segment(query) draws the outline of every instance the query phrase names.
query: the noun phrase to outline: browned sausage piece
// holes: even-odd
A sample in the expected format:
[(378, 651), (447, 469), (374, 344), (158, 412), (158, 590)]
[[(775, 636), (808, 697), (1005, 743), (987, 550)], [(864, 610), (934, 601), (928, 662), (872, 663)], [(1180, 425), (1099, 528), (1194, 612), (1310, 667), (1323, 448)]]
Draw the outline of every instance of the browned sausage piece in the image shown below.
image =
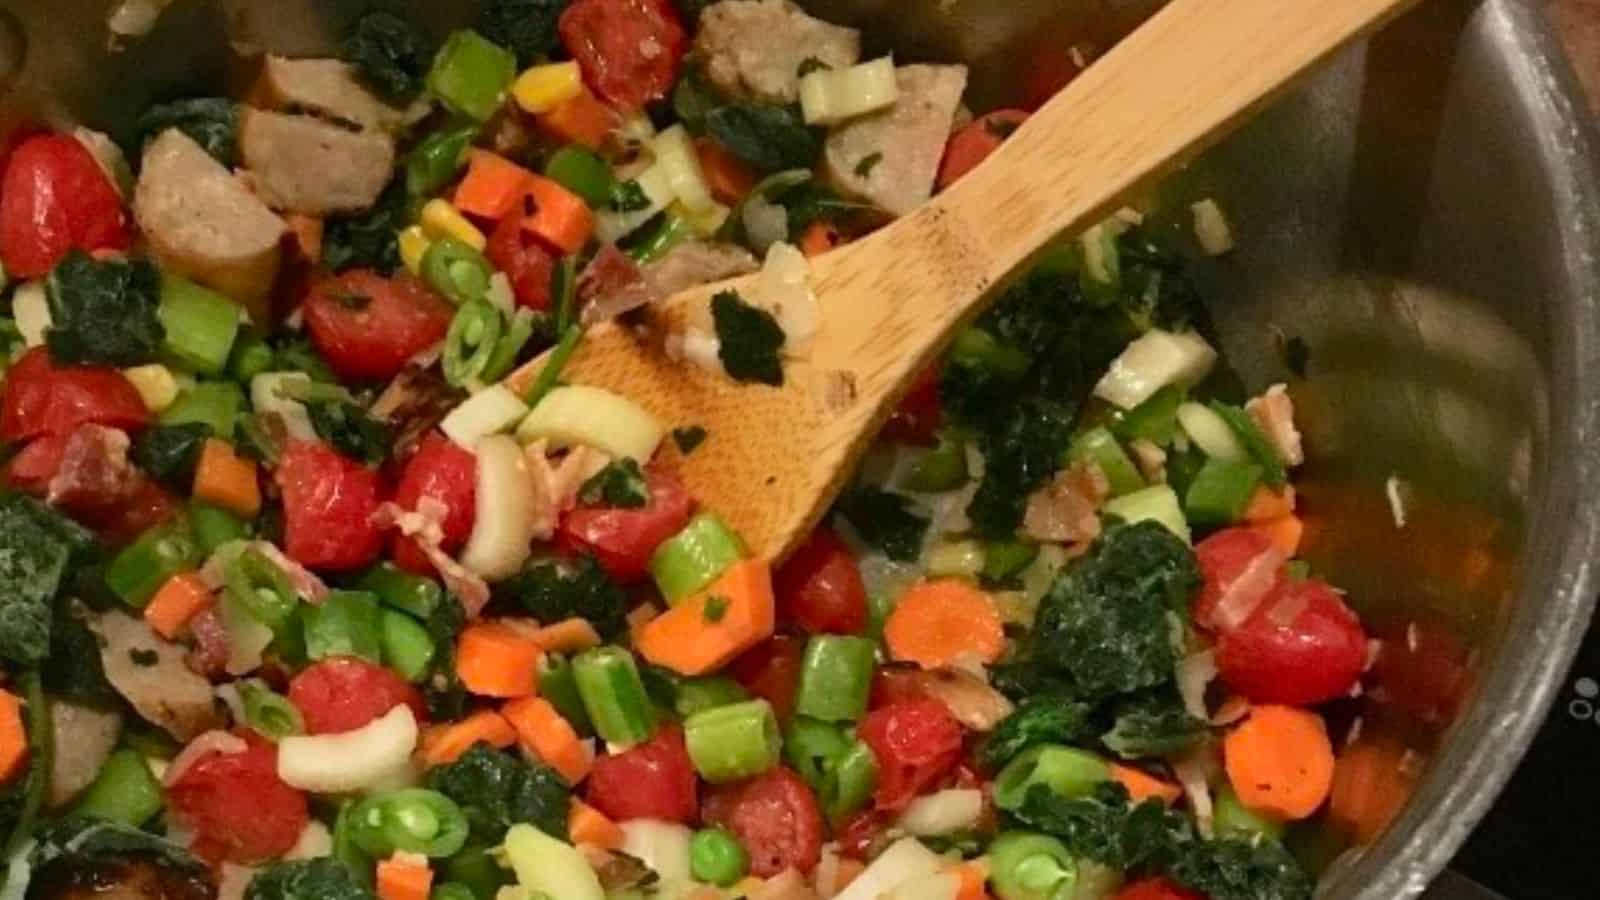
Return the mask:
[(54, 809), (64, 806), (91, 784), (114, 749), (121, 731), (122, 718), (119, 712), (103, 710), (58, 697), (51, 699), (50, 712), (55, 751), (50, 770), (50, 783), (47, 807)]
[(812, 18), (788, 0), (724, 0), (703, 10), (693, 49), (710, 81), (727, 94), (770, 102), (788, 103), (797, 100), (799, 69), (810, 59), (836, 69), (854, 65), (860, 56), (860, 37), (858, 31)]
[(254, 178), (258, 194), (271, 208), (313, 216), (361, 211), (372, 206), (390, 178), (396, 160), (393, 139), (376, 132), (353, 132), (341, 126), (306, 116), (288, 115), (245, 107), (241, 116), (239, 139), (242, 162)]
[(403, 109), (387, 103), (360, 83), (352, 66), (340, 60), (328, 58), (292, 59), (269, 55), (263, 65), (255, 96), (261, 105), (277, 111), (302, 110), (322, 117), (342, 120), (360, 128), (395, 133), (418, 121), (427, 114), (428, 105), (420, 100)]
[(675, 246), (660, 258), (645, 266), (644, 271), (662, 295), (670, 295), (690, 288), (757, 271), (760, 267), (758, 260), (747, 250), (737, 245), (722, 242), (688, 241)]
[(905, 216), (929, 199), (967, 78), (965, 66), (912, 65), (896, 69), (898, 98), (894, 106), (840, 125), (827, 138), (825, 152), (825, 176), (843, 192), (868, 201), (895, 216)]
[(100, 615), (93, 626), (102, 639), (101, 658), (107, 679), (143, 718), (162, 728), (180, 741), (186, 742), (203, 732), (224, 725), (211, 684), (186, 666), (184, 647), (161, 638), (141, 619), (118, 609)]
[(247, 308), (257, 323), (266, 324), (266, 303), (279, 267), (281, 240), (287, 225), (226, 168), (182, 132), (172, 128), (147, 145), (134, 202), (136, 218), (162, 267), (222, 292)]

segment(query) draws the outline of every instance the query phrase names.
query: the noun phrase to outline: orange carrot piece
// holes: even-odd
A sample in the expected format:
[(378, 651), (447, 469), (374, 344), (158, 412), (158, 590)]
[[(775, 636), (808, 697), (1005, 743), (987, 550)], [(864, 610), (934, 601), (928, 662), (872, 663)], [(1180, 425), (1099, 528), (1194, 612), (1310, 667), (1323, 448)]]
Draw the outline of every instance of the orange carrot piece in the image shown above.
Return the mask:
[[(733, 565), (705, 591), (686, 600), (652, 620), (637, 631), (636, 649), (649, 661), (687, 676), (701, 675), (721, 668), (740, 653), (770, 636), (775, 629), (775, 607), (769, 563), (756, 559), (747, 559)], [(721, 613), (707, 616), (707, 608), (714, 598)]]
[(845, 243), (842, 233), (830, 223), (823, 221), (817, 221), (807, 226), (800, 238), (799, 248), (806, 257), (814, 257), (827, 252)]
[(592, 149), (599, 148), (620, 122), (616, 112), (597, 98), (585, 88), (580, 94), (548, 112), (536, 117), (541, 128), (558, 138), (571, 143), (577, 143)]
[(571, 804), (568, 823), (570, 840), (575, 844), (582, 844), (606, 850), (615, 850), (620, 848), (625, 840), (625, 835), (621, 827), (598, 810), (581, 800), (574, 797)]
[(589, 773), (593, 763), (593, 753), (579, 737), (574, 729), (549, 701), (537, 696), (528, 696), (513, 701), (501, 707), (501, 714), (516, 732), (521, 747), (554, 769), (571, 785), (579, 784)]
[(536, 690), (538, 664), (544, 653), (530, 636), (515, 627), (496, 622), (480, 622), (467, 626), (458, 640), (456, 668), (459, 678), (468, 691), (478, 695), (503, 698), (514, 698), (533, 694)]
[(314, 265), (321, 262), (324, 231), (324, 222), (323, 218), (297, 213), (286, 213), (283, 217), (289, 228), (299, 255)]
[(194, 475), (192, 493), (196, 499), (212, 503), (247, 519), (255, 517), (260, 511), (262, 503), (255, 462), (237, 453), (232, 445), (222, 439), (210, 438), (205, 441)]
[(8, 783), (22, 772), (25, 767), (29, 752), (27, 734), (23, 723), (22, 702), (18, 697), (0, 688), (0, 784)]
[(1296, 556), (1304, 535), (1305, 525), (1301, 518), (1292, 514), (1287, 516), (1249, 526), (1266, 536), (1291, 557)]
[(144, 619), (158, 635), (169, 640), (176, 639), (195, 616), (209, 607), (214, 599), (212, 591), (197, 573), (192, 571), (172, 575), (155, 593), (143, 611)]
[(1137, 804), (1153, 797), (1158, 799), (1165, 805), (1171, 806), (1182, 794), (1181, 787), (1151, 775), (1137, 768), (1116, 763), (1112, 763), (1110, 767), (1114, 779), (1126, 788), (1133, 803)]
[(573, 653), (599, 646), (602, 640), (589, 620), (578, 617), (572, 617), (539, 629), (530, 636), (545, 652)]
[(420, 862), (410, 858), (411, 854), (396, 854), (388, 859), (378, 862), (376, 870), (376, 883), (379, 900), (428, 900), (434, 874), (425, 861)]
[(957, 579), (939, 579), (919, 582), (905, 593), (885, 623), (884, 634), (892, 659), (915, 662), (927, 669), (945, 668), (966, 658), (983, 663), (993, 663), (1004, 650), (1005, 640), (1002, 622), (989, 595), (968, 583)]
[(1378, 738), (1359, 741), (1347, 749), (1335, 763), (1329, 810), (1329, 818), (1358, 844), (1368, 844), (1375, 840), (1400, 811), (1416, 787), (1416, 775), (1405, 766), (1406, 749), (1393, 739)]
[(423, 735), (419, 752), (425, 767), (431, 767), (453, 762), (476, 743), (483, 742), (497, 749), (503, 749), (517, 743), (517, 733), (500, 714), (490, 710), (480, 710), (461, 720), (430, 727)]
[(1260, 484), (1254, 491), (1244, 512), (1244, 518), (1247, 522), (1258, 523), (1268, 522), (1295, 514), (1297, 498), (1293, 485), (1286, 485), (1277, 491)]
[(531, 211), (523, 219), (523, 228), (568, 254), (577, 253), (583, 249), (595, 227), (595, 215), (583, 199), (554, 180), (532, 174), (524, 190), (531, 199)]
[(964, 862), (954, 868), (960, 882), (956, 900), (990, 900), (985, 886), (989, 876), (989, 867), (986, 860), (980, 858)]
[(1303, 820), (1317, 811), (1330, 794), (1335, 762), (1325, 723), (1316, 712), (1280, 705), (1254, 706), (1248, 718), (1224, 739), (1225, 766), (1230, 782), (1244, 807), (1287, 820)]
[(469, 154), (468, 168), (454, 195), (454, 205), (460, 212), (492, 220), (502, 219), (527, 192), (529, 179), (534, 177), (532, 172), (495, 153), (480, 149), (472, 149)]
[(712, 138), (702, 137), (694, 141), (699, 162), (713, 196), (717, 201), (730, 205), (736, 204), (753, 189), (756, 182), (755, 176), (745, 164)]

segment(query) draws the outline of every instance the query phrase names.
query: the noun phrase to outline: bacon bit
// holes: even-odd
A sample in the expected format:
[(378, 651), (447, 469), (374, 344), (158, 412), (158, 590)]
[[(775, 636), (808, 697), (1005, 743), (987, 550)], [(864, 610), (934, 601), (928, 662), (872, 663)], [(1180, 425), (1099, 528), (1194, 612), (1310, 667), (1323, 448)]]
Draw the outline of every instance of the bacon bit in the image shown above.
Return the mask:
[(48, 484), (46, 499), (50, 504), (71, 507), (88, 504), (98, 507), (109, 507), (128, 500), (137, 492), (142, 475), (133, 467), (127, 456), (131, 443), (127, 434), (120, 430), (90, 423), (79, 426), (71, 435), (64, 446), (60, 465)]
[(622, 252), (613, 244), (605, 244), (583, 271), (577, 281), (576, 294), (581, 310), (580, 321), (587, 326), (617, 317), (650, 304), (661, 298), (661, 292), (640, 266)]
[(1205, 694), (1208, 686), (1217, 676), (1218, 672), (1214, 650), (1207, 649), (1187, 656), (1179, 661), (1175, 675), (1177, 684), (1186, 712), (1193, 717), (1203, 719), (1208, 717), (1205, 700)]
[(929, 671), (918, 670), (907, 674), (906, 681), (915, 691), (940, 701), (962, 725), (973, 731), (986, 732), (991, 730), (1014, 710), (1012, 702), (990, 686), (980, 677), (965, 669), (940, 669)]
[(374, 515), (379, 528), (396, 527), (403, 535), (412, 538), (443, 581), (447, 590), (460, 601), (468, 619), (476, 618), (490, 601), (490, 589), (483, 579), (463, 566), (442, 549), (443, 535), (442, 523), (449, 514), (448, 505), (433, 497), (423, 497), (418, 501), (416, 510), (408, 511), (391, 502), (382, 503)]
[(1023, 522), (1023, 532), (1029, 536), (1044, 542), (1088, 545), (1100, 534), (1098, 510), (1110, 494), (1109, 482), (1099, 467), (1090, 461), (1081, 460), (1057, 474), (1049, 484), (1029, 496)]
[(1141, 438), (1130, 443), (1129, 448), (1133, 454), (1135, 462), (1146, 481), (1153, 483), (1164, 483), (1166, 479), (1166, 468), (1167, 454), (1161, 447), (1146, 439)]
[(578, 494), (583, 484), (606, 467), (611, 462), (610, 455), (586, 446), (574, 447), (556, 463), (552, 464), (545, 441), (539, 441), (527, 446), (525, 453), (534, 475), (538, 523), (535, 533), (539, 539), (548, 539), (554, 532), (559, 516), (576, 506)]
[(228, 634), (215, 604), (193, 617), (189, 624), (189, 632), (193, 644), (185, 659), (185, 663), (190, 670), (212, 681), (221, 680), (227, 676), (226, 668), (230, 657)]
[(1285, 463), (1292, 468), (1304, 462), (1303, 440), (1294, 422), (1294, 406), (1285, 386), (1280, 383), (1272, 386), (1259, 397), (1251, 400), (1246, 404), (1246, 409)]
[(167, 768), (163, 776), (163, 784), (170, 788), (197, 762), (214, 753), (221, 755), (232, 755), (245, 752), (248, 748), (247, 743), (241, 738), (229, 732), (218, 730), (209, 730), (197, 736), (177, 754)]
[(1227, 586), (1207, 621), (1199, 622), (1204, 626), (1226, 631), (1239, 627), (1253, 615), (1276, 581), (1281, 568), (1287, 560), (1287, 553), (1275, 543), (1270, 545), (1250, 562)]

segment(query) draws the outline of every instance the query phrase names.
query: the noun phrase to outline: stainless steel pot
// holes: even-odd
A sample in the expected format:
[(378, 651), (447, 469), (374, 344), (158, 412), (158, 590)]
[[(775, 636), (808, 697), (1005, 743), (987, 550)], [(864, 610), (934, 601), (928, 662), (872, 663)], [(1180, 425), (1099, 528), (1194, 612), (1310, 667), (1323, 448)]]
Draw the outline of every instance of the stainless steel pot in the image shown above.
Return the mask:
[[(1417, 671), (1381, 666), (1371, 695), (1348, 705), (1365, 735), (1388, 734), (1427, 760), (1409, 805), (1375, 842), (1342, 858), (1323, 879), (1326, 897), (1380, 900), (1417, 895), (1442, 868), (1509, 776), (1550, 703), (1591, 613), (1600, 457), (1591, 444), (1600, 426), (1600, 342), (1594, 302), (1600, 295), (1600, 195), (1589, 119), (1551, 34), (1525, 2), (1433, 0), (1372, 42), (1341, 55), (1298, 90), (1159, 189), (1169, 210), (1206, 195), (1219, 198), (1233, 219), (1240, 249), (1204, 271), (1229, 354), (1251, 384), (1286, 379), (1285, 346), (1310, 348), (1308, 377), (1297, 385), (1312, 460), (1302, 485), (1312, 529), (1307, 551), (1404, 659), (1422, 643), (1463, 667), (1447, 696), (1417, 703)], [(263, 47), (291, 54), (321, 53), (366, 0), (177, 0), (150, 35), (109, 54), (105, 18), (115, 0), (0, 0), (1, 129), (30, 119), (77, 120), (116, 133), (148, 102), (189, 92), (216, 93), (247, 72), (236, 53)], [(1017, 98), (1032, 60), (1065, 60), (1067, 47), (1104, 47), (1160, 4), (1154, 0), (814, 0), (810, 8), (868, 29), (872, 42), (905, 58), (962, 59), (974, 65), (974, 102), (1000, 105)], [(438, 32), (470, 17), (473, 3), (390, 2)]]

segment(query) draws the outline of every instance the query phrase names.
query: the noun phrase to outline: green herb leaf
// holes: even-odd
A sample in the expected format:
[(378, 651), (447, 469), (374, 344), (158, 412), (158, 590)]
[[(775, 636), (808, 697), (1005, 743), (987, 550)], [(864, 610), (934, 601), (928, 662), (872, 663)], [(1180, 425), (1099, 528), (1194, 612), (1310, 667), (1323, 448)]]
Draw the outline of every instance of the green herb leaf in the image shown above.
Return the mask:
[(367, 13), (361, 17), (343, 43), (342, 57), (353, 64), (362, 80), (377, 93), (391, 101), (408, 102), (420, 92), (430, 64), (429, 56), (422, 37), (408, 22), (392, 14), (380, 11)]
[(194, 472), (206, 440), (212, 437), (212, 428), (201, 421), (175, 425), (155, 425), (142, 430), (133, 441), (130, 456), (133, 462), (152, 477), (168, 486), (186, 493), (192, 484)]
[(681, 454), (686, 456), (695, 451), (704, 441), (708, 435), (706, 428), (696, 425), (677, 428), (672, 431), (672, 437)]
[(398, 245), (398, 233), (409, 225), (405, 180), (403, 176), (392, 181), (372, 208), (364, 212), (346, 216), (331, 216), (327, 219), (323, 247), (324, 265), (335, 272), (367, 267), (387, 276), (402, 265)]
[(723, 291), (712, 298), (712, 311), (719, 343), (719, 358), (730, 377), (743, 382), (756, 382), (776, 386), (783, 385), (784, 377), (779, 354), (786, 340), (783, 329), (769, 312), (746, 303), (736, 291)]
[(535, 619), (545, 622), (555, 622), (574, 617), (586, 618), (602, 637), (609, 640), (624, 632), (628, 600), (626, 592), (612, 580), (591, 556), (581, 556), (571, 560), (552, 558), (535, 559), (517, 575), (495, 586), (496, 597), (521, 606)]
[(527, 67), (543, 60), (555, 50), (558, 43), (557, 26), (560, 15), (569, 4), (569, 0), (487, 0), (481, 5), (477, 30), (490, 40), (512, 51), (517, 57), (519, 66)]
[(650, 207), (650, 200), (637, 180), (617, 181), (611, 191), (610, 205), (613, 210), (620, 213), (625, 213), (641, 211)]
[(229, 98), (213, 97), (186, 99), (150, 106), (135, 123), (136, 141), (128, 150), (129, 159), (138, 160), (142, 155), (143, 145), (171, 128), (177, 128), (223, 165), (231, 168), (236, 164), (237, 149), (238, 105)]
[(911, 503), (907, 498), (872, 486), (865, 486), (845, 496), (838, 505), (838, 511), (847, 519), (864, 541), (882, 551), (891, 559), (907, 562), (916, 560), (920, 556), (923, 541), (929, 522), (911, 511)]
[(39, 527), (38, 514), (28, 507), (38, 502), (18, 495), (7, 495), (0, 503), (0, 658), (22, 666), (30, 666), (45, 660), (51, 647), (52, 603), (62, 583), (71, 551), (67, 542)]
[(727, 613), (731, 602), (725, 597), (715, 595), (708, 598), (703, 610), (703, 618), (705, 622), (714, 624), (723, 620)]
[(54, 268), (47, 281), (51, 325), (45, 335), (53, 360), (59, 364), (80, 364), (125, 367), (154, 362), (166, 332), (158, 317), (159, 275), (147, 261), (97, 261), (82, 251), (73, 250)]
[(650, 494), (644, 475), (637, 462), (630, 458), (623, 458), (612, 462), (589, 479), (580, 487), (579, 500), (586, 505), (633, 509), (642, 508), (649, 502)]
[(704, 117), (705, 130), (733, 155), (762, 173), (770, 173), (788, 169), (813, 169), (821, 153), (822, 142), (817, 132), (806, 125), (797, 106), (779, 106), (755, 103), (734, 103), (711, 110)]
[(394, 442), (391, 430), (386, 423), (373, 417), (362, 406), (342, 400), (331, 399), (307, 404), (308, 414), (316, 433), (339, 452), (370, 465), (378, 465), (386, 459)]

